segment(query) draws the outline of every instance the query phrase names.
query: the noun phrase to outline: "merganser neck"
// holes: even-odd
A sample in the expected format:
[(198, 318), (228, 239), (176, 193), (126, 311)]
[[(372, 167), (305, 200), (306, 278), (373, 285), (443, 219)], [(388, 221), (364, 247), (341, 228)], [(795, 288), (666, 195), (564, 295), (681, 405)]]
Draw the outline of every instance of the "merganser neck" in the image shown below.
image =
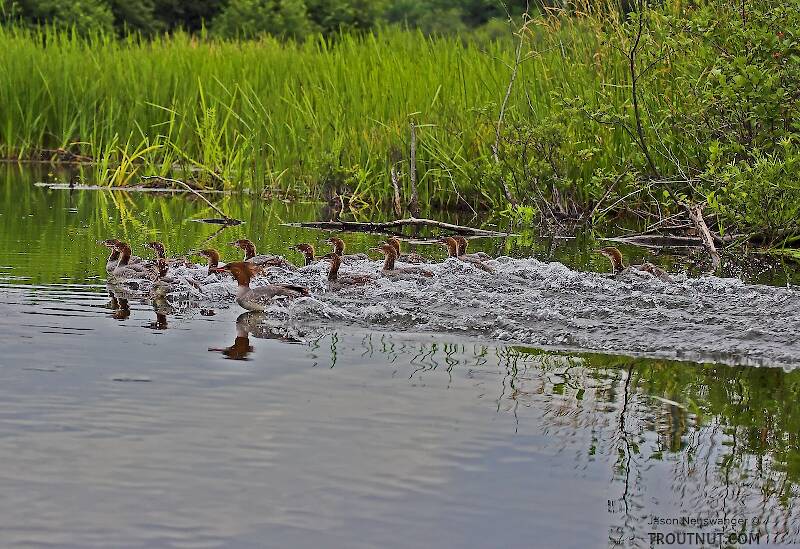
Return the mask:
[(625, 266), (623, 260), (621, 252), (617, 248), (613, 247), (606, 247), (597, 251), (608, 258), (611, 264), (613, 273), (618, 274), (625, 270)]
[(383, 266), (383, 270), (395, 270), (395, 263), (398, 254), (394, 245), (387, 243), (380, 246), (379, 250), (384, 253), (385, 258)]
[(162, 243), (157, 241), (148, 242), (147, 246), (151, 248), (154, 252), (156, 256), (156, 259), (166, 259), (165, 249)]
[(339, 255), (334, 253), (329, 255), (325, 257), (330, 260), (330, 266), (327, 278), (329, 282), (330, 281), (336, 281), (338, 278), (338, 273), (341, 263), (341, 259)]
[(129, 246), (125, 243), (121, 243), (115, 248), (120, 252), (120, 257), (117, 265), (118, 267), (127, 266), (129, 262), (131, 255), (131, 250)]

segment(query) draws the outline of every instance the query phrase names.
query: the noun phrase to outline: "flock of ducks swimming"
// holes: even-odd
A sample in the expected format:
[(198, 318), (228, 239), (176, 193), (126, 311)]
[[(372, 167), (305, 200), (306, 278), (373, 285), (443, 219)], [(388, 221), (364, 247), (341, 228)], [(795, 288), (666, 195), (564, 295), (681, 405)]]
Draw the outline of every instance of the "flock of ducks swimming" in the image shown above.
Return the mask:
[[(220, 281), (225, 274), (231, 274), (238, 284), (237, 303), (245, 309), (252, 311), (264, 311), (268, 306), (312, 294), (308, 288), (290, 284), (269, 284), (251, 287), (251, 280), (271, 269), (294, 271), (301, 269), (280, 255), (257, 254), (253, 241), (240, 239), (228, 244), (243, 250), (244, 259), (220, 265), (220, 253), (212, 248), (200, 250), (194, 253), (207, 259), (207, 267), (192, 263), (184, 258), (167, 258), (163, 244), (155, 241), (147, 244), (155, 256), (152, 261), (133, 255), (129, 245), (117, 239), (108, 239), (97, 242), (112, 250), (106, 262), (106, 269), (111, 283), (122, 283), (145, 280), (153, 283), (156, 289), (167, 291), (177, 284), (187, 283), (201, 290), (204, 284)], [(422, 265), (433, 261), (417, 253), (402, 253), (400, 239), (393, 236), (371, 251), (384, 254), (384, 262), (380, 271), (371, 273), (348, 272), (340, 273), (341, 265), (370, 258), (365, 254), (345, 254), (345, 242), (339, 238), (333, 237), (326, 239), (334, 251), (317, 258), (313, 245), (306, 243), (296, 244), (290, 248), (303, 255), (306, 268), (320, 260), (329, 263), (327, 279), (329, 289), (367, 284), (382, 276), (394, 278), (429, 278), (435, 275)], [(480, 270), (493, 274), (494, 268), (485, 262), (494, 258), (482, 252), (467, 253), (468, 241), (462, 236), (440, 238), (438, 243), (446, 247), (449, 256)], [(648, 273), (666, 282), (674, 282), (669, 273), (650, 263), (625, 267), (620, 250), (612, 246), (595, 250), (609, 259), (613, 276), (632, 270)], [(407, 266), (396, 266), (397, 262), (411, 264)], [(180, 274), (170, 274), (180, 266)]]

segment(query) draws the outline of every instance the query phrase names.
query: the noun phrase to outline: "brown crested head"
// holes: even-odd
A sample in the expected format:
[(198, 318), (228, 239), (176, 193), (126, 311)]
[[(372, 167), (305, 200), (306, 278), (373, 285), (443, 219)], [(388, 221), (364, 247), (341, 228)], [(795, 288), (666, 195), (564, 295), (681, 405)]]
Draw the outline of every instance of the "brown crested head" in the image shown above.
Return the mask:
[(458, 235), (453, 237), (457, 244), (458, 255), (465, 255), (467, 250), (468, 244), (467, 240), (464, 236)]
[(220, 256), (219, 252), (215, 249), (204, 249), (197, 252), (200, 256), (206, 257), (209, 261), (209, 265), (216, 267), (219, 261)]
[(306, 255), (310, 255), (309, 254), (313, 256), (315, 252), (313, 245), (306, 243), (298, 243), (290, 248)]
[(239, 239), (229, 243), (229, 245), (242, 249), (245, 253), (246, 259), (249, 259), (255, 256), (255, 246), (253, 242), (248, 239)]
[(262, 267), (253, 264), (245, 261), (227, 263), (227, 264), (222, 267), (212, 268), (213, 272), (229, 272), (236, 280), (239, 285), (247, 286), (253, 277), (259, 274), (263, 271)]
[(401, 252), (401, 245), (400, 240), (396, 237), (392, 236), (386, 240), (386, 243), (390, 245), (394, 248), (398, 256), (398, 258)]
[(446, 237), (439, 240), (438, 242), (448, 248), (449, 257), (458, 257), (458, 244), (456, 240), (452, 237)]
[(614, 272), (619, 272), (624, 268), (623, 263), (623, 259), (620, 250), (613, 246), (611, 247), (605, 247), (594, 251), (600, 254), (605, 256), (610, 260)]
[(146, 244), (147, 247), (155, 251), (157, 257), (161, 258), (165, 258), (165, 249), (162, 243), (157, 241), (151, 241)]
[(337, 237), (330, 237), (325, 241), (332, 245), (336, 254), (340, 256), (343, 255), (346, 246), (343, 240)]
[(396, 249), (393, 245), (386, 242), (375, 248), (370, 249), (377, 252), (383, 253), (385, 257), (389, 258), (396, 259), (398, 254)]

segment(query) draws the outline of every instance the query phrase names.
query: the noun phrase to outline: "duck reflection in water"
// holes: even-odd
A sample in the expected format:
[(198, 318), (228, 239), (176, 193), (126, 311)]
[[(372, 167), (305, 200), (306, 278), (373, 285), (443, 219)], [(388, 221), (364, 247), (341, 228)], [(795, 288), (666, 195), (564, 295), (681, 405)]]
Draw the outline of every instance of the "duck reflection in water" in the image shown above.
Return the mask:
[(251, 335), (256, 338), (263, 339), (272, 339), (289, 343), (299, 343), (300, 340), (275, 331), (275, 327), (269, 325), (265, 322), (267, 315), (262, 312), (251, 312), (242, 313), (236, 320), (236, 336), (232, 345), (224, 348), (208, 348), (208, 352), (220, 352), (226, 359), (235, 360), (249, 360), (248, 356), (254, 351), (254, 347), (250, 343), (249, 337)]
[(131, 314), (130, 306), (127, 299), (123, 298), (119, 298), (111, 294), (111, 302), (109, 303), (109, 307), (113, 311), (111, 316), (115, 319), (120, 320), (125, 320), (129, 318)]

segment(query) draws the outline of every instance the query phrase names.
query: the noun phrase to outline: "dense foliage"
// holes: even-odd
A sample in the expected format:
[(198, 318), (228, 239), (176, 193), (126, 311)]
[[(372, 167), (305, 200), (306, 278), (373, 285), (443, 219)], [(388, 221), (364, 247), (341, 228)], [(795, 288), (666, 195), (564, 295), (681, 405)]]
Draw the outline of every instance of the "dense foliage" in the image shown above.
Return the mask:
[[(686, 202), (708, 203), (706, 214), (716, 231), (758, 232), (773, 241), (799, 234), (800, 186), (797, 175), (800, 133), (800, 2), (666, 1), (649, 5), (640, 0), (619, 4), (588, 3), (583, 10), (552, 11), (516, 21), (516, 35), (503, 22), (499, 41), (422, 33), (381, 26), (369, 32), (340, 33), (344, 28), (365, 31), (381, 20), (403, 21), (433, 30), (446, 19), (426, 17), (455, 8), (459, 26), (483, 25), (498, 13), (484, 1), (405, 0), (395, 2), (352, 0), (243, 0), (198, 3), (189, 10), (179, 2), (146, 0), (127, 17), (118, 4), (88, 3), (98, 8), (65, 12), (60, 3), (14, 1), (12, 7), (28, 21), (50, 21), (63, 28), (84, 12), (119, 28), (119, 21), (139, 29), (201, 28), (204, 21), (212, 21), (208, 34), (177, 31), (145, 41), (134, 36), (115, 41), (106, 33), (78, 33), (9, 26), (0, 29), (0, 154), (23, 157), (48, 149), (64, 148), (96, 159), (97, 178), (122, 185), (144, 172), (168, 175), (188, 169), (200, 183), (320, 196), (345, 195), (352, 206), (390, 202), (392, 166), (400, 172), (401, 194), (408, 194), (410, 123), (418, 126), (417, 170), (422, 200), (430, 204), (503, 210), (522, 219), (581, 217), (599, 218), (625, 210), (659, 217), (679, 211)], [(175, 18), (145, 24), (148, 13)], [(253, 39), (236, 41), (218, 35)]]

